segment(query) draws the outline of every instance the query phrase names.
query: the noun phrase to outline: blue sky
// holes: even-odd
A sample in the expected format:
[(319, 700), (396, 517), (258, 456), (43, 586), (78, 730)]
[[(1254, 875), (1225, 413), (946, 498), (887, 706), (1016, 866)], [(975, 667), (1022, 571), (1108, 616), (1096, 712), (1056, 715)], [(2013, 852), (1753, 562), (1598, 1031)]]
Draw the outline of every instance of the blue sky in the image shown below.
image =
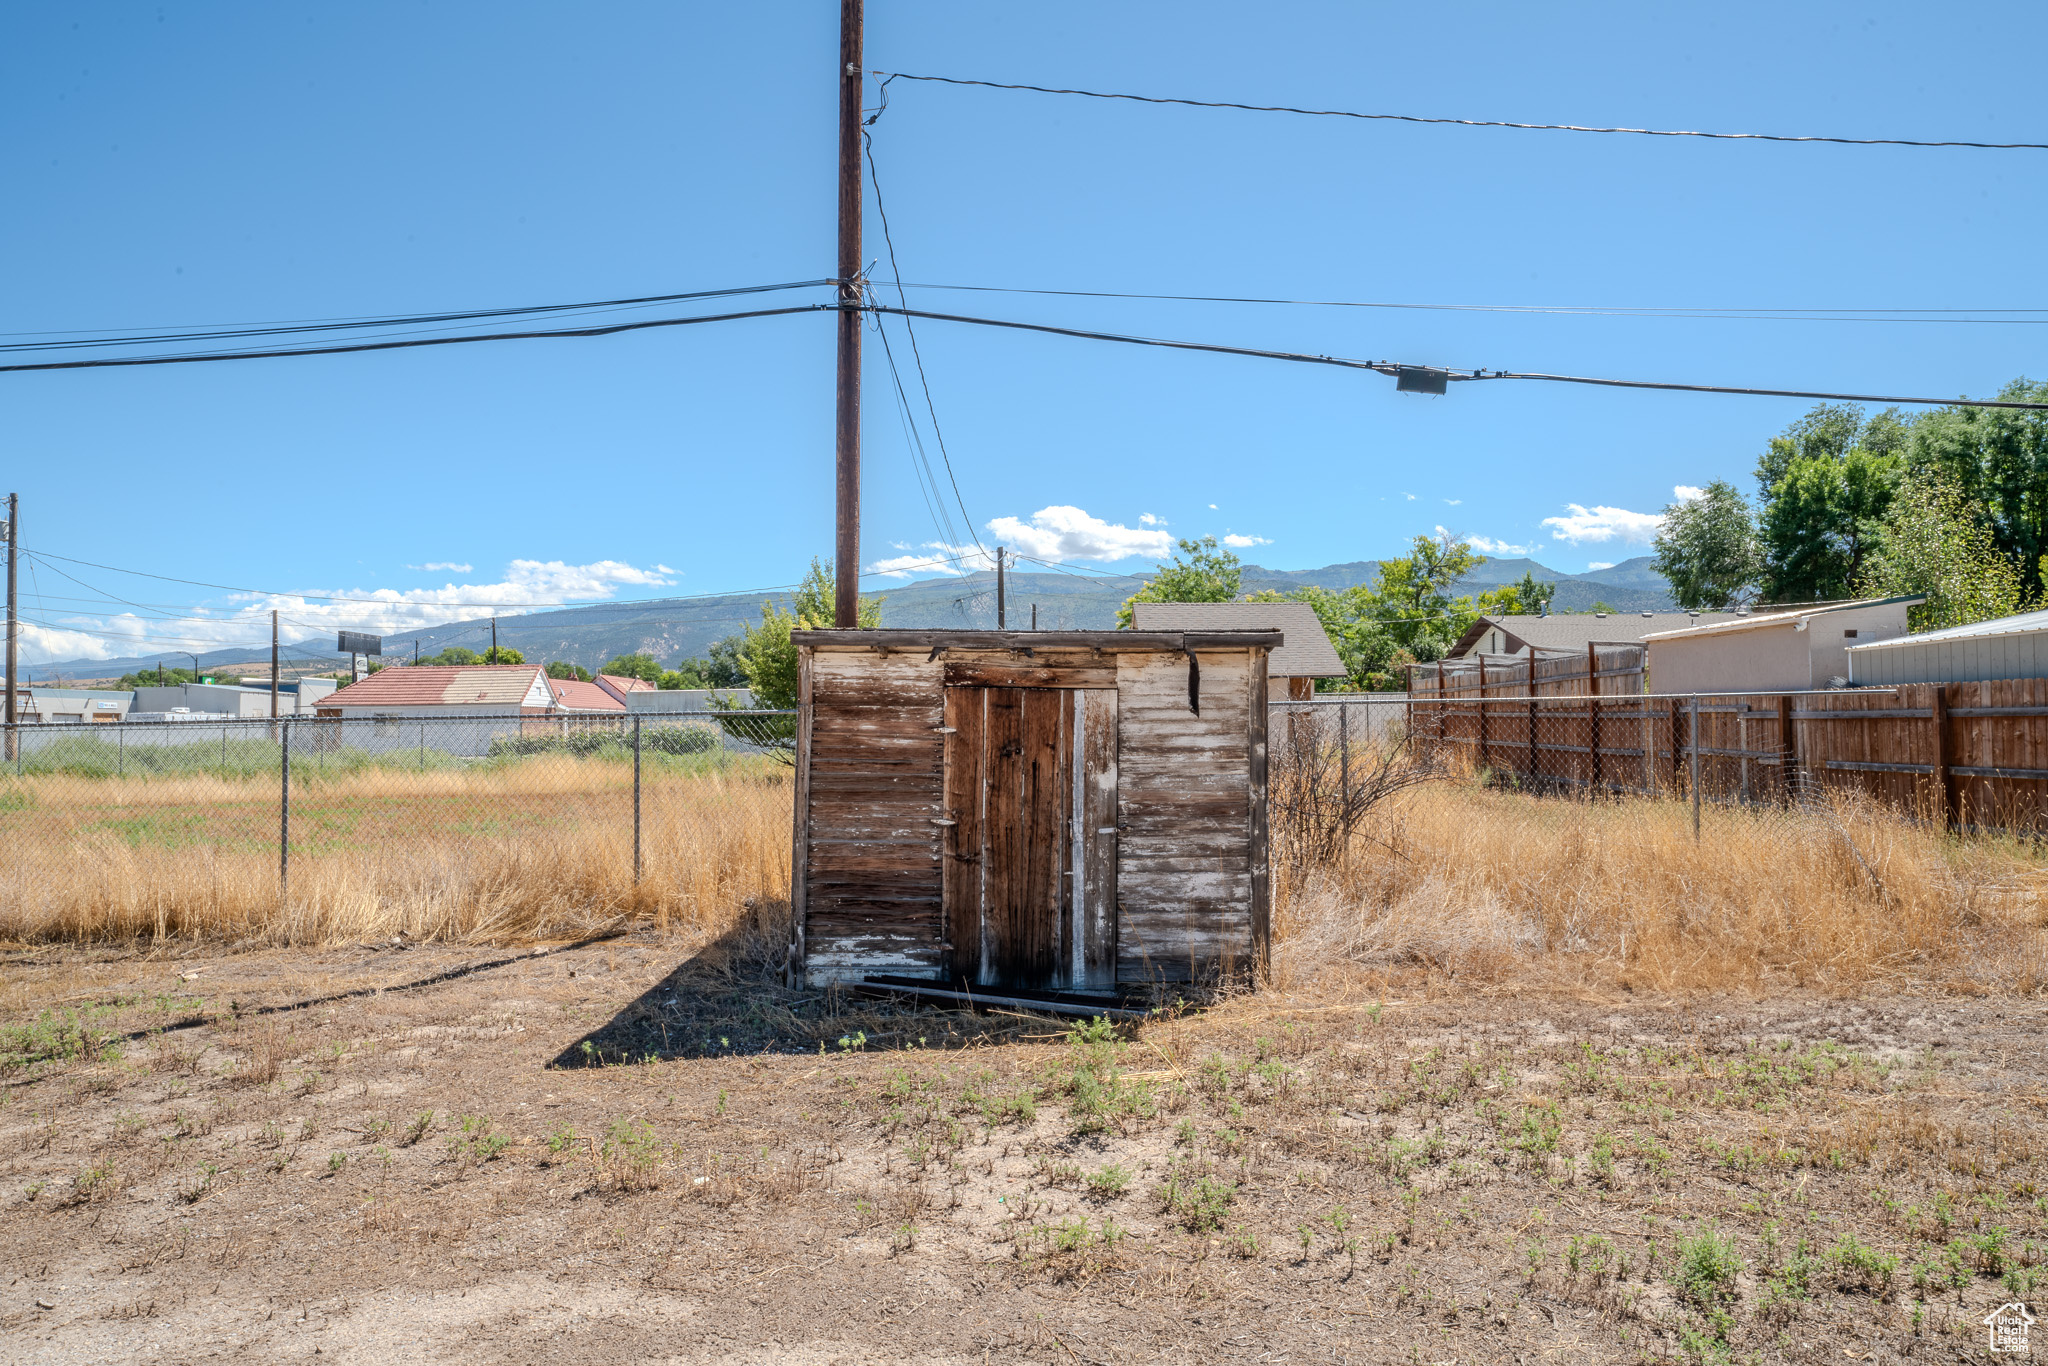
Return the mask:
[[(0, 16), (3, 332), (34, 333), (521, 305), (815, 278), (832, 273), (836, 4), (711, 5), (464, 4), (11, 6)], [(6, 485), (23, 493), (25, 544), (43, 554), (265, 591), (244, 597), (46, 560), (24, 585), (29, 660), (263, 639), (251, 616), (279, 604), (299, 636), (478, 614), (474, 605), (711, 592), (786, 584), (831, 543), (832, 328), (820, 315), (625, 336), (330, 358), (5, 377)], [(896, 82), (874, 142), (903, 275), (914, 282), (1425, 303), (1743, 308), (2037, 309), (2048, 153), (1732, 143), (1370, 123), (1134, 105)], [(1248, 559), (1289, 569), (1382, 555), (1440, 524), (1573, 571), (1636, 554), (1675, 486), (1746, 477), (1759, 448), (1808, 403), (1496, 382), (1416, 398), (1377, 376), (926, 323), (918, 338), (968, 514), (981, 532), (1089, 567), (1142, 568), (1167, 535), (1234, 535)], [(2048, 12), (2028, 5), (1413, 6), (1046, 3), (1007, 7), (869, 0), (871, 68), (1218, 99), (1494, 119), (1868, 136), (2048, 142), (2039, 64)], [(1110, 330), (1409, 362), (1759, 386), (1983, 397), (2014, 376), (2048, 374), (2035, 324), (1855, 323), (1215, 305), (917, 291), (918, 306)], [(945, 537), (922, 500), (874, 339), (869, 342), (865, 560), (926, 556)], [(869, 256), (884, 256), (870, 196)]]

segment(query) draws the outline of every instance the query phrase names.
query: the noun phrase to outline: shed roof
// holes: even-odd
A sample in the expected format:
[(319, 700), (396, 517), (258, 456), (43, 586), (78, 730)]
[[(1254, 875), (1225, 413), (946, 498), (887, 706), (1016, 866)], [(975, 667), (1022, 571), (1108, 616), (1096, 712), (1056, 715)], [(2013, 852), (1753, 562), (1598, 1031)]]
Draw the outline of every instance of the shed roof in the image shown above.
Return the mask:
[(1292, 677), (1341, 677), (1349, 674), (1311, 606), (1302, 602), (1203, 603), (1140, 603), (1133, 604), (1135, 628), (1142, 631), (1191, 631), (1280, 630), (1286, 642), (1270, 653), (1268, 665), (1269, 675)]
[(1582, 653), (1589, 644), (1635, 643), (1652, 633), (1735, 619), (1737, 614), (1725, 612), (1703, 612), (1696, 615), (1682, 612), (1527, 614), (1484, 615), (1468, 628), (1446, 657), (1457, 658), (1467, 654), (1488, 631), (1496, 626), (1516, 641), (1515, 652), (1528, 645), (1540, 651)]
[(1972, 624), (1925, 632), (1849, 647), (1852, 652), (1871, 651), (1915, 646), (1927, 643), (2032, 633), (2048, 631), (2048, 609), (1992, 619)]
[(633, 677), (607, 674), (599, 674), (594, 681), (603, 684), (609, 684), (611, 688), (619, 692), (648, 691), (657, 691), (657, 685), (646, 680)]
[(571, 709), (622, 712), (626, 709), (624, 702), (596, 683), (571, 679), (564, 680), (549, 678), (548, 684), (557, 706)]
[(533, 665), (493, 665), (487, 666), (425, 665), (386, 667), (319, 700), (322, 707), (522, 704), (542, 670)]
[(1696, 626), (1686, 630), (1662, 631), (1646, 636), (1647, 641), (1731, 633), (1771, 626), (1794, 624), (1832, 613), (1890, 605), (1911, 605), (1925, 601), (1924, 595), (1899, 595), (1891, 597), (1815, 604), (1809, 607), (1779, 607), (1707, 625)]

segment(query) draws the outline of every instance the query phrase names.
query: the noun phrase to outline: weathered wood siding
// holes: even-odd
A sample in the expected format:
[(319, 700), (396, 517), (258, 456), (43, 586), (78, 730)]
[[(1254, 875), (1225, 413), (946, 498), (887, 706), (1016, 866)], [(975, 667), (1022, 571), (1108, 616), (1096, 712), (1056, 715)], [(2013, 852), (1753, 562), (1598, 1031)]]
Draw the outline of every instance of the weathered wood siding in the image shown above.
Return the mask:
[(1190, 712), (1188, 657), (1177, 653), (1125, 654), (1118, 657), (1119, 722), (1118, 789), (1121, 813), (1117, 876), (1118, 899), (1117, 974), (1119, 982), (1194, 980), (1220, 972), (1244, 972), (1252, 965), (1254, 888), (1252, 775), (1248, 746), (1253, 729), (1254, 653), (1248, 650), (1200, 651), (1200, 714)]
[(869, 973), (936, 975), (943, 969), (941, 830), (944, 666), (919, 654), (860, 651), (806, 651), (809, 692), (807, 740), (797, 781), (809, 804), (799, 842), (807, 860), (800, 873), (803, 965), (811, 981), (856, 980)]

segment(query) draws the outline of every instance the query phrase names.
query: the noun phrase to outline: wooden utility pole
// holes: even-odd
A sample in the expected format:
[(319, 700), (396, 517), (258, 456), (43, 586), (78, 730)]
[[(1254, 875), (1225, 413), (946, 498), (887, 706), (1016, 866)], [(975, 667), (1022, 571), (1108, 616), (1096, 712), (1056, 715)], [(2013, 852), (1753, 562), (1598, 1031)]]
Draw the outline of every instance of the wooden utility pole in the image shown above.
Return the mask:
[(17, 554), (19, 539), (19, 494), (10, 493), (8, 497), (7, 536), (6, 632), (5, 653), (6, 694), (4, 715), (6, 730), (6, 757), (11, 760), (17, 757), (18, 735), (18, 716), (17, 705), (18, 671)]
[(998, 546), (996, 553), (996, 610), (998, 631), (1006, 628), (1006, 610), (1005, 547)]
[(491, 654), (488, 662), (495, 665), (499, 662), (498, 653), (498, 642), (497, 619), (494, 615), (491, 619)]
[(839, 70), (838, 265), (836, 463), (835, 627), (845, 629), (858, 626), (860, 475), (860, 400), (862, 303), (862, 236), (861, 117), (863, 88), (863, 0), (841, 0), (841, 36)]

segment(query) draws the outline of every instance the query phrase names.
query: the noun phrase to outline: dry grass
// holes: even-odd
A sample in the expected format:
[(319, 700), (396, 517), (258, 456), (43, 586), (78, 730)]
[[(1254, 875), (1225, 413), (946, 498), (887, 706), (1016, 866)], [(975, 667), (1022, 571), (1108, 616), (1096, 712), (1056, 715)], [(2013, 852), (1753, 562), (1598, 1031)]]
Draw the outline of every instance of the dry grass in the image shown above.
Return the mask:
[(1304, 981), (1335, 967), (1378, 969), (1414, 963), (1472, 981), (1525, 978), (1652, 990), (1752, 990), (1787, 985), (1830, 988), (1908, 978), (2033, 990), (2043, 977), (2044, 866), (2032, 846), (1989, 839), (1958, 840), (1867, 802), (1839, 798), (1832, 814), (1770, 808), (1708, 808), (1695, 844), (1689, 807), (1680, 801), (1584, 801), (1492, 791), (1465, 780), (1414, 791), (1381, 811), (1354, 842), (1348, 865), (1286, 876), (1281, 898), (1278, 965), (1282, 980)]
[(199, 776), (152, 780), (31, 778), (10, 785), (0, 825), (12, 853), (0, 873), (0, 939), (18, 942), (81, 942), (187, 938), (303, 945), (408, 937), (498, 942), (573, 937), (632, 916), (695, 935), (721, 934), (761, 905), (787, 900), (791, 788), (775, 768), (655, 777), (643, 791), (643, 879), (634, 884), (630, 772), (606, 761), (555, 760), (462, 772), (369, 770), (294, 791), (290, 894), (280, 896), (275, 782)]
[[(1853, 800), (1827, 815), (1765, 808), (1709, 808), (1696, 845), (1688, 806), (1675, 801), (1588, 802), (1501, 792), (1459, 779), (1404, 792), (1377, 807), (1344, 860), (1325, 868), (1279, 867), (1276, 970), (1283, 987), (1416, 965), (1468, 982), (1520, 980), (1661, 990), (1836, 987), (1904, 980), (2032, 992), (2048, 977), (2042, 925), (2048, 872), (2033, 845), (1988, 838), (1958, 839)], [(644, 789), (644, 880), (633, 885), (630, 775), (616, 763), (553, 760), (463, 772), (366, 770), (294, 794), (291, 895), (278, 897), (274, 791), (264, 779), (27, 780), (0, 827), (15, 853), (0, 870), (0, 939), (26, 943), (191, 939), (306, 946), (393, 938), (505, 942), (573, 937), (635, 918), (702, 943), (720, 937), (751, 961), (786, 942), (790, 793), (784, 769), (656, 776)]]

